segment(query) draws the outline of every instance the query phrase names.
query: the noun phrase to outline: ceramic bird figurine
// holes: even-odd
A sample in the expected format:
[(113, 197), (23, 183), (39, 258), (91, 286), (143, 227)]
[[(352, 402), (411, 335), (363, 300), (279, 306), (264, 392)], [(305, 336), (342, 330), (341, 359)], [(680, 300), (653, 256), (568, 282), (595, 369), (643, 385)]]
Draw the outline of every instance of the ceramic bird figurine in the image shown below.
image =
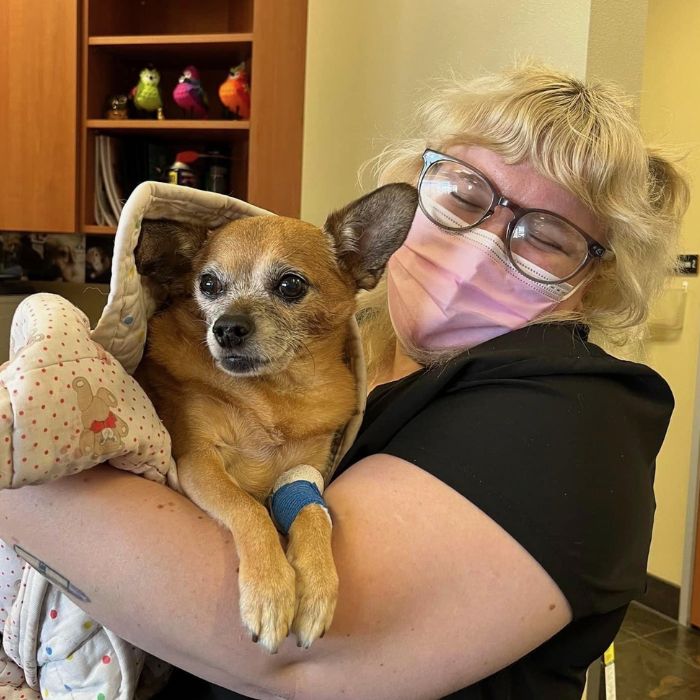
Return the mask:
[(227, 112), (227, 116), (236, 119), (242, 119), (246, 120), (250, 118), (250, 98), (249, 79), (245, 63), (242, 63), (230, 69), (228, 78), (219, 88), (219, 97)]
[(193, 66), (188, 66), (184, 70), (178, 81), (173, 91), (173, 98), (175, 102), (185, 113), (188, 117), (203, 118), (208, 118), (208, 101), (207, 96), (201, 85), (199, 71)]
[(158, 118), (162, 118), (162, 101), (159, 88), (160, 76), (159, 72), (152, 66), (148, 66), (141, 71), (139, 75), (139, 83), (132, 90), (130, 95), (137, 109), (148, 112), (158, 112)]

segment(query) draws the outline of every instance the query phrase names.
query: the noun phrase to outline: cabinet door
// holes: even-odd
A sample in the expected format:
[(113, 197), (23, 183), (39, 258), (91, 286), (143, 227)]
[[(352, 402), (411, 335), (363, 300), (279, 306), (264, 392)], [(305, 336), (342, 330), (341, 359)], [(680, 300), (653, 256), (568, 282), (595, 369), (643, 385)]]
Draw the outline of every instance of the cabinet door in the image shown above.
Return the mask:
[(76, 231), (77, 94), (77, 54), (78, 0), (0, 0), (0, 230), (71, 232)]

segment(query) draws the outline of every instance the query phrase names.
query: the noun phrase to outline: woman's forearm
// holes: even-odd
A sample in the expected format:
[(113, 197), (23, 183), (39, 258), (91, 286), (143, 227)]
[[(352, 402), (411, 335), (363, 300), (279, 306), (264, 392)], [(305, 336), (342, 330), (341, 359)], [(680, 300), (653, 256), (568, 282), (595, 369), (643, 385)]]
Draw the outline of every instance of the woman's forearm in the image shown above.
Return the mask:
[[(290, 658), (271, 657), (250, 641), (250, 636), (242, 627), (238, 613), (237, 556), (231, 535), (182, 496), (158, 484), (104, 466), (48, 484), (0, 493), (0, 537), (11, 545), (17, 544), (61, 574), (86, 595), (90, 602), (75, 602), (117, 634), (161, 658), (202, 677), (255, 697), (286, 696), (294, 682), (285, 670)], [(301, 652), (287, 642), (285, 655), (297, 656)], [(76, 533), (76, 547), (65, 534)], [(267, 696), (259, 684), (260, 679), (272, 694)]]
[(333, 553), (340, 581), (340, 592), (331, 631), (308, 650), (298, 648), (292, 635), (273, 657), (253, 643), (238, 617), (237, 557), (231, 536), (184, 498), (162, 486), (116, 470), (100, 468), (52, 483), (0, 494), (0, 538), (23, 547), (68, 578), (92, 600), (82, 608), (126, 640), (201, 677), (255, 698), (392, 700), (397, 697), (414, 700), (443, 697), (503, 668), (545, 641), (572, 619), (566, 598), (538, 562), (495, 522), (455, 491), (416, 466), (390, 455), (374, 455), (353, 466), (331, 484), (324, 494), (333, 516)]

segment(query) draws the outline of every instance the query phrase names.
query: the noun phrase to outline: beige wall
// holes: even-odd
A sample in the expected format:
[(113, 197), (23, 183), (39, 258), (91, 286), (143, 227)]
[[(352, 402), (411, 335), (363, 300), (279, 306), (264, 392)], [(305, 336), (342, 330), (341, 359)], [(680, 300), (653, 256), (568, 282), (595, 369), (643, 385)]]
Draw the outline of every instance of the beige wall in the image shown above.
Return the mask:
[(502, 68), (518, 55), (533, 55), (583, 76), (586, 69), (590, 0), (490, 0), (444, 0), (440, 2), (420, 0), (309, 0), (309, 13), (303, 180), (302, 191), (302, 218), (320, 224), (331, 209), (343, 205), (361, 193), (356, 177), (359, 166), (388, 142), (398, 138), (429, 80), (452, 71), (467, 75)]
[[(421, 0), (309, 0), (309, 21), (302, 217), (320, 224), (329, 210), (350, 200), (361, 192), (356, 176), (359, 165), (410, 126), (407, 120), (431, 78), (453, 72), (469, 75), (501, 68), (518, 56), (530, 55), (581, 75), (612, 79), (637, 96), (643, 86), (640, 115), (643, 127), (651, 136), (682, 145), (696, 145), (700, 94), (695, 70), (700, 32), (700, 3), (693, 0), (572, 0), (444, 0), (440, 3)], [(656, 488), (658, 505), (649, 571), (675, 584), (681, 581), (698, 348), (700, 344), (699, 281), (690, 280), (686, 326), (679, 341), (650, 345), (650, 362), (668, 378), (678, 403), (658, 466)], [(685, 224), (686, 251), (700, 253), (700, 209), (693, 205)], [(687, 163), (700, 175), (700, 161), (693, 153)]]
[(647, 0), (592, 0), (591, 5), (586, 72), (587, 77), (598, 77), (614, 81), (624, 87), (628, 93), (636, 95), (641, 91), (647, 17)]
[[(683, 547), (686, 521), (686, 504), (693, 449), (693, 420), (696, 383), (698, 349), (700, 345), (700, 283), (697, 278), (689, 277), (684, 329), (677, 339), (652, 343), (649, 349), (649, 362), (668, 380), (675, 395), (676, 405), (668, 436), (658, 462), (656, 483), (657, 513), (649, 567), (651, 572), (673, 583), (681, 583)], [(700, 97), (697, 67), (700, 57), (700, 3), (686, 0), (649, 0), (649, 13), (640, 117), (643, 128), (650, 138), (667, 142), (688, 153), (686, 165), (695, 181), (700, 180), (700, 160), (698, 156)], [(684, 249), (688, 252), (700, 253), (700, 207), (696, 200), (691, 205), (683, 226)]]
[(517, 57), (534, 57), (582, 76), (589, 74), (615, 79), (631, 92), (639, 92), (647, 0), (432, 0), (309, 0), (306, 97), (302, 199), (302, 218), (320, 224), (331, 209), (343, 205), (362, 192), (356, 176), (360, 165), (410, 128), (410, 117), (431, 79), (454, 72), (466, 76), (497, 70), (511, 63)]

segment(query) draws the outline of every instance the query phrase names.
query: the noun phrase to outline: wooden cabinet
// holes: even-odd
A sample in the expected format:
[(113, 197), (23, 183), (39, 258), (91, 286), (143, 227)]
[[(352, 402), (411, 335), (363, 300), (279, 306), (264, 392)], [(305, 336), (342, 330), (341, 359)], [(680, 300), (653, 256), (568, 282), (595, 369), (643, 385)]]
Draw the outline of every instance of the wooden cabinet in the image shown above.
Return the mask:
[[(284, 215), (300, 215), (307, 0), (0, 0), (0, 231), (112, 233), (115, 229), (97, 225), (95, 214), (95, 138), (99, 133), (111, 136), (137, 154), (149, 144), (168, 144), (168, 148), (214, 148), (230, 159), (227, 192)], [(127, 94), (137, 82), (140, 69), (152, 63), (160, 70), (165, 119), (107, 120), (104, 114), (110, 94)], [(250, 64), (252, 103), (249, 121), (227, 120), (218, 99), (218, 88), (231, 67), (246, 59)], [(182, 119), (170, 95), (181, 71), (191, 63), (198, 67), (210, 101), (209, 119)]]
[(76, 231), (77, 104), (78, 94), (78, 0), (0, 0), (0, 212), (0, 230), (70, 232)]

